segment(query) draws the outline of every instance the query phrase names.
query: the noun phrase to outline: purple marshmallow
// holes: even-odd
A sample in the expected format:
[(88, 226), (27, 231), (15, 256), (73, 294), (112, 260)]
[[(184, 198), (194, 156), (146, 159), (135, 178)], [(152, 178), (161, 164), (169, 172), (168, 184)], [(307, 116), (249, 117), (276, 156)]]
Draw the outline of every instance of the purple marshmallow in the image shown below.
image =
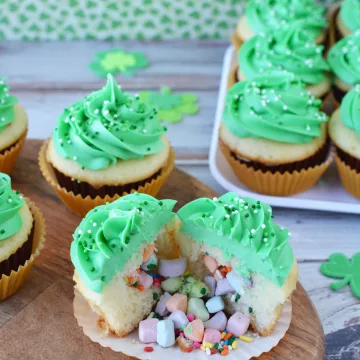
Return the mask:
[(172, 260), (163, 260), (165, 259), (160, 260), (158, 266), (158, 270), (159, 274), (165, 277), (178, 277), (184, 274), (186, 270), (187, 266), (187, 261), (185, 257), (184, 257)]
[(235, 291), (233, 287), (230, 284), (227, 278), (224, 278), (219, 280), (218, 279), (215, 294), (216, 295), (224, 295), (228, 293), (231, 293)]

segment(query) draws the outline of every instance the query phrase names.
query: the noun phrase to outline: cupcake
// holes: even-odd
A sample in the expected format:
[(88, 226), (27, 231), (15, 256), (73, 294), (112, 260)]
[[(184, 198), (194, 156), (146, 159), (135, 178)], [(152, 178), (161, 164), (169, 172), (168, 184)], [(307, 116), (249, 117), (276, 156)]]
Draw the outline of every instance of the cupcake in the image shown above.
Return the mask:
[(18, 99), (9, 93), (9, 88), (5, 82), (5, 78), (0, 78), (0, 172), (10, 173), (15, 165), (16, 160), (25, 141), (28, 124), (27, 115), (22, 106), (18, 104)]
[(360, 0), (344, 0), (341, 4), (339, 11), (336, 12), (335, 19), (335, 23), (334, 25), (336, 29), (336, 40), (340, 40), (340, 39), (349, 35), (355, 32), (360, 29)]
[(255, 35), (244, 43), (241, 47), (238, 54), (238, 63), (239, 65), (237, 75), (239, 81), (245, 80), (265, 71), (270, 69), (285, 70), (294, 73), (297, 78), (306, 84), (307, 90), (311, 92), (313, 96), (320, 98), (324, 98), (328, 93), (331, 87), (331, 83), (328, 75), (329, 67), (323, 56), (323, 45), (315, 45), (312, 38), (298, 26), (292, 25), (284, 29), (271, 30), (266, 33)]
[(333, 95), (337, 102), (340, 103), (345, 94), (356, 84), (360, 83), (360, 30), (342, 39), (330, 48), (327, 59), (331, 69), (334, 74)]
[(174, 166), (174, 153), (165, 134), (166, 127), (159, 125), (156, 115), (156, 109), (150, 107), (141, 102), (138, 96), (133, 96), (122, 91), (113, 77), (109, 73), (106, 85), (103, 89), (93, 93), (67, 108), (58, 120), (52, 138), (43, 145), (39, 157), (40, 166), (45, 177), (66, 205), (74, 212), (83, 216), (91, 209), (98, 205), (114, 200), (127, 193), (138, 191), (154, 195), (157, 193)]
[(353, 89), (348, 92), (343, 99), (340, 107), (333, 114), (329, 122), (329, 135), (336, 147), (336, 153), (335, 160), (342, 183), (345, 189), (352, 195), (360, 199), (360, 85), (356, 85)]
[[(220, 291), (225, 303), (224, 312), (231, 315), (238, 314), (249, 319), (251, 330), (262, 336), (270, 335), (280, 317), (283, 306), (290, 298), (296, 287), (298, 275), (297, 263), (288, 240), (291, 235), (288, 230), (277, 225), (273, 220), (271, 207), (252, 198), (242, 198), (234, 193), (228, 193), (218, 198), (211, 199), (203, 198), (192, 201), (180, 209), (177, 214), (182, 223), (178, 239), (181, 255), (186, 257), (190, 265), (190, 270), (193, 274), (201, 279), (208, 276), (216, 278), (216, 292)], [(226, 291), (221, 291), (224, 282), (228, 287)], [(229, 327), (231, 320), (230, 316), (227, 330), (233, 332)]]
[(155, 285), (152, 277), (145, 272), (157, 267), (157, 258), (162, 252), (171, 247), (171, 243), (163, 240), (169, 238), (171, 233), (176, 229), (175, 215), (172, 211), (176, 201), (170, 200), (159, 201), (148, 194), (133, 193), (125, 196), (109, 204), (97, 207), (88, 213), (76, 230), (73, 236), (74, 240), (71, 246), (71, 259), (75, 267), (74, 279), (76, 284), (75, 288), (86, 300), (99, 317), (98, 323), (106, 333), (115, 334), (120, 337), (124, 337), (139, 326), (139, 322), (149, 315), (161, 293), (161, 289)]
[(31, 201), (23, 198), (19, 191), (12, 190), (10, 177), (6, 174), (0, 172), (0, 301), (10, 296), (20, 288), (27, 277), (35, 259), (38, 255), (43, 246), (45, 234), (45, 227), (43, 218), (41, 213)]
[(246, 6), (244, 15), (242, 16), (234, 33), (232, 39), (237, 50), (242, 43), (246, 41), (255, 35), (260, 33), (264, 33), (271, 29), (279, 30), (284, 29), (289, 25), (295, 25), (306, 30), (311, 37), (319, 44), (324, 43), (326, 35), (325, 27), (327, 26), (324, 16), (324, 8), (315, 4), (313, 0), (249, 0)]
[(225, 156), (236, 175), (245, 185), (256, 192), (271, 195), (286, 196), (304, 191), (315, 184), (330, 163), (326, 124), (328, 119), (325, 113), (319, 111), (323, 101), (316, 98), (307, 91), (304, 84), (291, 73), (281, 71), (265, 72), (248, 80), (237, 83), (227, 92), (226, 103), (219, 135), (220, 139), (220, 146)]
[(88, 213), (76, 230), (71, 248), (71, 258), (75, 268), (75, 288), (98, 316), (98, 323), (106, 335), (114, 334), (123, 338), (138, 327), (138, 340), (143, 343), (156, 343), (165, 348), (178, 344), (183, 352), (200, 351), (200, 343), (218, 343), (217, 352), (222, 354), (221, 333), (226, 330), (229, 345), (250, 329), (262, 336), (270, 335), (281, 316), (283, 307), (295, 289), (298, 277), (298, 267), (289, 242), (290, 233), (273, 222), (272, 210), (269, 206), (251, 198), (240, 198), (234, 193), (228, 193), (218, 199), (201, 198), (187, 204), (175, 214), (173, 208), (176, 202), (172, 200), (158, 200), (146, 194), (135, 193), (123, 197), (110, 204), (97, 207)]

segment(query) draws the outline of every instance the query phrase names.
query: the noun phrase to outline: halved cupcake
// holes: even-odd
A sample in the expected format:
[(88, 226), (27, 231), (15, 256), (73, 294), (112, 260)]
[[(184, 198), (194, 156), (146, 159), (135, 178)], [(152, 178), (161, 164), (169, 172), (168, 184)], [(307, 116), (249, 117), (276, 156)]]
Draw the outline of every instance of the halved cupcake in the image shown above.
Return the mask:
[(18, 104), (18, 99), (9, 93), (9, 87), (5, 82), (5, 78), (0, 78), (0, 172), (4, 172), (9, 174), (15, 165), (16, 160), (25, 141), (28, 125), (27, 115), (22, 106)]
[(165, 134), (166, 128), (158, 123), (156, 116), (156, 110), (146, 105), (140, 101), (138, 96), (133, 96), (121, 90), (112, 75), (108, 75), (107, 85), (102, 89), (93, 93), (66, 109), (57, 122), (52, 138), (44, 144), (39, 157), (40, 166), (45, 177), (67, 206), (76, 213), (83, 216), (91, 209), (98, 205), (114, 200), (127, 193), (138, 191), (155, 195), (159, 190), (173, 168), (174, 164), (174, 153)]
[(220, 139), (220, 146), (226, 158), (239, 180), (251, 189), (257, 192), (272, 195), (285, 196), (304, 191), (314, 185), (326, 169), (330, 162), (326, 123), (328, 119), (325, 113), (320, 111), (322, 101), (316, 98), (307, 91), (304, 84), (295, 78), (294, 74), (282, 71), (265, 72), (248, 80), (237, 83), (228, 91), (224, 113), (219, 135)]
[[(99, 324), (108, 333), (112, 333), (123, 337), (139, 326), (139, 322), (148, 316), (161, 294), (161, 289), (153, 283), (153, 278), (145, 272), (157, 268), (157, 256), (171, 246), (169, 239), (177, 229), (178, 223), (172, 210), (176, 202), (172, 200), (164, 200), (160, 201), (146, 194), (135, 193), (123, 197), (109, 204), (97, 207), (88, 213), (76, 230), (73, 236), (74, 240), (71, 246), (71, 258), (75, 268), (75, 287), (88, 302), (92, 308), (99, 316)], [(154, 254), (155, 248), (159, 254)]]
[(244, 15), (241, 18), (233, 35), (232, 40), (237, 50), (243, 43), (257, 34), (264, 33), (272, 29), (277, 30), (284, 29), (290, 25), (295, 25), (302, 28), (307, 31), (310, 36), (319, 44), (324, 43), (326, 36), (326, 21), (324, 17), (325, 8), (318, 5), (312, 0), (251, 0), (247, 2)]
[(340, 107), (333, 114), (329, 122), (329, 134), (336, 147), (336, 155), (335, 159), (341, 180), (344, 187), (347, 191), (355, 197), (360, 198), (360, 85), (356, 85), (353, 89), (348, 92), (343, 99)]
[(226, 331), (229, 346), (247, 332), (249, 327), (263, 336), (269, 336), (281, 315), (283, 307), (297, 286), (297, 264), (288, 241), (290, 233), (273, 222), (272, 210), (269, 206), (250, 198), (239, 198), (235, 193), (228, 193), (218, 199), (198, 199), (185, 205), (176, 216), (172, 211), (175, 200), (158, 200), (148, 195), (135, 193), (123, 197), (111, 203), (91, 210), (73, 234), (74, 240), (71, 246), (71, 258), (75, 268), (75, 287), (98, 315), (98, 322), (107, 335), (112, 333), (122, 338), (138, 327), (139, 340), (144, 343), (157, 343), (163, 347), (170, 347), (177, 343), (183, 352), (190, 352), (201, 347), (204, 352), (211, 342), (218, 353), (225, 355), (221, 334)]
[(311, 92), (313, 96), (324, 99), (331, 89), (331, 83), (328, 75), (329, 67), (323, 56), (324, 47), (321, 45), (316, 45), (312, 38), (301, 28), (297, 26), (291, 25), (283, 29), (271, 30), (266, 33), (256, 35), (244, 43), (241, 47), (238, 54), (238, 69), (237, 76), (239, 81), (250, 79), (256, 75), (272, 69), (277, 70), (285, 70), (293, 73), (300, 80), (306, 84), (307, 90)]
[(271, 207), (252, 198), (242, 198), (234, 193), (228, 193), (217, 199), (200, 198), (189, 203), (180, 209), (177, 213), (182, 223), (178, 239), (181, 255), (186, 257), (190, 265), (191, 272), (201, 279), (210, 277), (215, 280), (216, 293), (223, 297), (225, 301), (224, 311), (230, 315), (239, 314), (250, 322), (252, 330), (263, 336), (268, 336), (274, 328), (281, 314), (283, 306), (290, 298), (296, 287), (298, 276), (298, 270), (297, 263), (288, 240), (290, 236), (289, 231), (277, 225), (272, 219), (272, 211)]
[(343, 38), (330, 48), (327, 59), (331, 69), (335, 75), (333, 90), (334, 97), (338, 103), (340, 103), (345, 94), (352, 89), (354, 85), (360, 83), (360, 29), (354, 33), (344, 38)]
[(26, 279), (35, 260), (42, 248), (45, 240), (45, 227), (43, 218), (41, 213), (31, 201), (23, 198), (19, 191), (14, 191), (11, 186), (11, 178), (6, 174), (0, 172), (0, 301), (10, 296), (20, 288)]

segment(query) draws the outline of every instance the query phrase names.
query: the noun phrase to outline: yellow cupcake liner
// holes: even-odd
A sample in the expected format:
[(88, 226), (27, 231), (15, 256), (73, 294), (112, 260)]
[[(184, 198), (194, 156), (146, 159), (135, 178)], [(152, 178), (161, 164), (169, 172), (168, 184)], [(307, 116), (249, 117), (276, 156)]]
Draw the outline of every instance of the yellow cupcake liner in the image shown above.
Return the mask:
[(27, 134), (27, 130), (17, 142), (2, 154), (0, 154), (0, 172), (7, 173), (5, 174), (10, 174), (14, 167), (16, 163), (16, 161), (25, 142)]
[(32, 253), (30, 258), (26, 261), (24, 265), (20, 265), (17, 271), (11, 271), (10, 275), (3, 275), (0, 280), (0, 301), (5, 299), (9, 297), (19, 290), (24, 283), (28, 276), (33, 266), (36, 259), (44, 247), (46, 233), (45, 222), (42, 214), (38, 208), (29, 199), (25, 198), (25, 200), (28, 205), (33, 216), (34, 222), (34, 233), (33, 238)]
[[(84, 199), (80, 194), (76, 195), (71, 191), (69, 191), (65, 188), (61, 187), (58, 182), (51, 164), (46, 160), (46, 152), (49, 141), (45, 141), (40, 150), (38, 159), (40, 168), (43, 175), (48, 182), (66, 206), (73, 212), (81, 217), (85, 217), (88, 212), (97, 206), (106, 204), (107, 202), (111, 202), (129, 193), (126, 192), (113, 196), (109, 196), (92, 198), (88, 196)], [(132, 189), (130, 193), (137, 192), (145, 193), (155, 197), (173, 169), (175, 161), (175, 154), (172, 148), (171, 149), (168, 161), (165, 167), (161, 169), (160, 174), (154, 179), (148, 182), (143, 186)]]
[(335, 155), (335, 162), (337, 167), (341, 182), (346, 191), (356, 198), (360, 199), (360, 173), (356, 172), (356, 170), (352, 168), (343, 161), (340, 158), (336, 153)]
[(238, 179), (247, 186), (251, 190), (261, 194), (276, 196), (288, 196), (303, 192), (312, 187), (321, 177), (332, 161), (333, 157), (332, 150), (327, 159), (322, 163), (313, 167), (299, 171), (287, 172), (283, 173), (277, 172), (273, 173), (269, 171), (265, 172), (261, 170), (257, 170), (240, 162), (233, 157), (230, 150), (226, 145), (219, 141), (220, 147), (224, 155)]

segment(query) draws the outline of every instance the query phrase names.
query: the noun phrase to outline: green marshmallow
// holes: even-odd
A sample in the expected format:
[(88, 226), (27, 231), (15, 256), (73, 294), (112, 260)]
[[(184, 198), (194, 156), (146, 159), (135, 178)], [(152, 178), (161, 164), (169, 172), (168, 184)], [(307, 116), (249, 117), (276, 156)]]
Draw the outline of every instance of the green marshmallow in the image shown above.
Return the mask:
[(186, 282), (182, 287), (179, 292), (189, 297), (194, 298), (200, 298), (206, 296), (210, 290), (209, 291), (209, 287), (203, 282), (196, 279), (192, 277), (187, 277)]
[(192, 298), (200, 298), (205, 296), (208, 294), (209, 290), (208, 286), (204, 283), (200, 281), (196, 281), (198, 282), (193, 283), (190, 294), (191, 299)]
[(191, 290), (192, 286), (192, 284), (188, 283), (185, 284), (180, 288), (179, 293), (183, 294), (189, 297), (190, 297)]
[(179, 278), (169, 278), (161, 283), (161, 286), (164, 291), (169, 293), (172, 294), (173, 294), (179, 291), (183, 284), (183, 282), (182, 278), (177, 277)]
[(210, 317), (209, 313), (206, 308), (203, 300), (198, 298), (190, 298), (188, 301), (187, 314), (191, 314), (195, 315), (195, 317), (202, 320), (203, 321), (208, 321)]

